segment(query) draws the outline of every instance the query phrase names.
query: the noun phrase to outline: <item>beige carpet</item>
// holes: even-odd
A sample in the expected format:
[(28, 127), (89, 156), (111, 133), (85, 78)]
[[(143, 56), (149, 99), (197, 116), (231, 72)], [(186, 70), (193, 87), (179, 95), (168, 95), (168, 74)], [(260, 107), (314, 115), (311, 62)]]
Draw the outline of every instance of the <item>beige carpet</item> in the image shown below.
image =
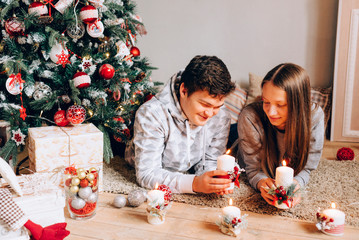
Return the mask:
[[(324, 209), (329, 207), (332, 201), (336, 202), (339, 209), (345, 212), (346, 216), (346, 224), (359, 227), (359, 163), (356, 161), (338, 161), (322, 159), (317, 170), (311, 173), (311, 179), (303, 194), (301, 203), (292, 209), (288, 210), (281, 210), (269, 205), (261, 198), (260, 194), (253, 190), (249, 185), (245, 176), (241, 179), (241, 185), (240, 189), (235, 189), (233, 194), (225, 196), (218, 196), (215, 194), (175, 194), (174, 201), (197, 205), (201, 205), (215, 207), (222, 207), (228, 205), (228, 198), (232, 198), (234, 202), (241, 210), (264, 214), (276, 215), (305, 220), (314, 221), (315, 215), (318, 208)], [(104, 192), (121, 193), (127, 194), (133, 190), (140, 188), (136, 182), (134, 169), (129, 166), (118, 156), (111, 160), (111, 165), (104, 165)]]

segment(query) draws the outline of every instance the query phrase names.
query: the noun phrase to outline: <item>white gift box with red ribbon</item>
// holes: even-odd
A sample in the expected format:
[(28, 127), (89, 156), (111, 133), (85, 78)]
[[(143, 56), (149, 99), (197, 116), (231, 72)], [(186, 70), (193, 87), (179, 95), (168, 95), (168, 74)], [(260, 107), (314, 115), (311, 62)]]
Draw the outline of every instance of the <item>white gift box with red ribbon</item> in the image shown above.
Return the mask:
[(82, 124), (75, 126), (62, 127), (52, 126), (33, 128), (29, 128), (29, 145), (28, 149), (30, 161), (29, 165), (31, 170), (35, 172), (50, 172), (57, 168), (65, 168), (70, 166), (87, 169), (91, 167), (96, 167), (99, 171), (99, 190), (101, 191), (102, 187), (103, 145), (103, 133), (91, 123), (89, 124)]

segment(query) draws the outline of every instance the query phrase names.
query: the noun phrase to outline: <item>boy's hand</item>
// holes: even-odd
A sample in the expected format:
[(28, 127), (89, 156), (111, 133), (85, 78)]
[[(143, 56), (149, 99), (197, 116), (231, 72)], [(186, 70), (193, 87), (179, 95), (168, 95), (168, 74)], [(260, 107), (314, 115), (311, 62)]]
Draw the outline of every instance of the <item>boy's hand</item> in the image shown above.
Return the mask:
[(229, 194), (229, 191), (224, 189), (230, 187), (231, 180), (230, 179), (220, 178), (215, 178), (215, 176), (225, 176), (229, 174), (225, 171), (221, 170), (213, 170), (215, 171), (210, 171), (206, 172), (200, 176), (195, 176), (194, 180), (193, 181), (192, 188), (194, 192), (211, 193), (225, 194), (227, 191)]

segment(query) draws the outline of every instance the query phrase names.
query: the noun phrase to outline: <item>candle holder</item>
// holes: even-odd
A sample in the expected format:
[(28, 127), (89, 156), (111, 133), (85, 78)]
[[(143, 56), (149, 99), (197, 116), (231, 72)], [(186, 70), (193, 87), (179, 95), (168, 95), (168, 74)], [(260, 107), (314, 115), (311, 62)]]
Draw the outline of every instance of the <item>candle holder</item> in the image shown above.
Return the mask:
[(165, 216), (168, 210), (171, 208), (172, 204), (171, 199), (172, 201), (172, 193), (170, 189), (170, 188), (165, 185), (160, 185), (159, 187), (156, 183), (156, 186), (154, 190), (150, 191), (147, 195), (148, 204), (146, 209), (147, 211), (147, 219), (150, 224), (154, 225), (158, 225), (164, 223), (165, 219)]
[(240, 233), (242, 229), (246, 229), (248, 224), (248, 220), (246, 219), (248, 215), (247, 214), (243, 214), (245, 215), (237, 217), (230, 216), (220, 215), (220, 220), (216, 222), (216, 223), (223, 234), (224, 234), (235, 237), (239, 236)]
[(294, 183), (287, 187), (279, 186), (278, 186), (271, 188), (268, 192), (268, 194), (274, 196), (273, 205), (278, 208), (281, 209), (288, 209), (293, 207), (294, 196), (295, 197), (299, 195), (299, 190), (295, 192), (294, 191), (296, 187), (296, 183), (295, 185)]
[(333, 208), (331, 209), (327, 209), (322, 212), (321, 211), (319, 207), (318, 210), (316, 214), (316, 225), (317, 229), (328, 235), (335, 236), (341, 236), (344, 234), (344, 230), (345, 214), (341, 211)]

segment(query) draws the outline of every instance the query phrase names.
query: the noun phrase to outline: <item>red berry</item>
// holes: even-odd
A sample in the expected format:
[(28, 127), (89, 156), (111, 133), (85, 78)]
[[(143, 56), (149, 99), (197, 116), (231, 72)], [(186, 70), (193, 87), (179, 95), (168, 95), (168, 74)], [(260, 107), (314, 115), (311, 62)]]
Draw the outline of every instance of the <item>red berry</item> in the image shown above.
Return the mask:
[(233, 218), (232, 223), (232, 224), (236, 224), (236, 222)]
[(279, 194), (281, 192), (277, 189), (276, 188), (275, 193)]
[(318, 211), (316, 214), (317, 218), (320, 218), (320, 214), (321, 215)]
[(331, 217), (329, 221), (331, 222), (334, 222), (334, 219), (332, 218)]
[(280, 186), (279, 189), (282, 190), (285, 188), (282, 186)]
[(160, 206), (158, 205), (155, 207), (158, 209), (160, 209)]
[(282, 195), (286, 195), (286, 191), (284, 189), (281, 193)]
[(326, 216), (322, 216), (322, 220), (324, 221), (328, 218)]

